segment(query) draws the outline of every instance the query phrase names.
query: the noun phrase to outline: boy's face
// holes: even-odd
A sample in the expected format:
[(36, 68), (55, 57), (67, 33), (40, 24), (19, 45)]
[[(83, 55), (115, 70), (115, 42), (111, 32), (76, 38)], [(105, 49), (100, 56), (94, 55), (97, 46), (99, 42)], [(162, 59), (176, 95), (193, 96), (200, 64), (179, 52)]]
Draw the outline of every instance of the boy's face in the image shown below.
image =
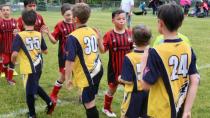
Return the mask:
[(63, 15), (64, 18), (66, 22), (72, 22), (73, 17), (72, 12), (71, 10), (67, 10)]
[(117, 27), (119, 29), (123, 29), (125, 25), (126, 21), (126, 14), (124, 13), (120, 13), (122, 14), (116, 14), (116, 15), (112, 20), (112, 21), (116, 28)]
[(26, 5), (25, 9), (28, 11), (32, 10), (36, 11), (36, 4), (34, 3), (29, 3), (31, 4)]
[(10, 18), (11, 12), (11, 10), (9, 6), (3, 6), (2, 9), (2, 14), (4, 18)]

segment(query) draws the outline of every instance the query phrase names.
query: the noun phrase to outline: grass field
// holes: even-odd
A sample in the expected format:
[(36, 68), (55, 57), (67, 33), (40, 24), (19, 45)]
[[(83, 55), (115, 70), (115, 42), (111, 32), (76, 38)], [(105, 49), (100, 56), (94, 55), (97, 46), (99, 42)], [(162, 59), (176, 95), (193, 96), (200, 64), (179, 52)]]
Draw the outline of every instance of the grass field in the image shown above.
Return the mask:
[[(210, 27), (210, 19), (208, 18), (201, 19), (195, 18), (191, 18), (187, 17), (183, 23), (183, 25), (179, 31), (188, 36), (197, 55), (197, 62), (199, 70), (201, 77), (201, 81), (196, 100), (192, 110), (193, 118), (210, 118), (210, 92), (209, 88), (210, 78), (209, 79), (210, 73), (210, 56), (209, 52), (210, 48), (210, 33), (209, 35)], [(25, 101), (25, 90), (24, 92), (21, 76), (15, 76), (15, 79), (17, 82), (16, 86), (9, 86), (3, 77), (0, 80), (0, 118), (22, 118), (26, 117), (27, 107)], [(35, 104), (38, 108), (37, 114), (38, 118), (46, 118), (50, 117), (57, 118), (85, 118), (85, 111), (82, 106), (78, 101), (77, 90), (68, 91), (64, 86), (59, 95), (61, 102), (56, 108), (52, 116), (46, 116), (44, 110), (44, 103), (39, 97)], [(43, 88), (49, 93), (51, 92), (54, 83), (58, 76), (57, 51), (57, 46), (50, 43), (48, 39), (46, 40), (48, 47), (49, 54), (43, 57), (45, 62), (42, 77), (40, 83)], [(104, 33), (113, 27), (111, 20), (111, 12), (93, 11), (90, 19), (88, 25), (93, 27), (97, 27), (101, 29), (102, 33)], [(108, 54), (101, 55), (105, 71), (100, 87), (99, 95), (97, 98), (97, 107), (100, 111), (100, 118), (107, 118), (103, 113), (102, 115), (101, 109), (103, 105), (103, 96), (105, 91), (107, 87), (106, 77), (107, 73), (106, 71), (108, 59)], [(148, 25), (152, 29), (153, 37), (155, 37), (158, 35), (156, 25), (157, 27), (157, 20), (155, 16), (150, 15), (146, 16), (133, 16), (133, 25), (142, 23)], [(47, 25), (53, 30), (54, 25), (61, 19), (60, 12), (41, 12)], [(122, 99), (123, 94), (123, 90), (119, 89), (116, 94), (114, 99), (113, 106), (113, 111), (117, 113), (118, 117), (120, 116), (120, 106)], [(19, 17), (19, 13), (14, 13), (15, 17)]]

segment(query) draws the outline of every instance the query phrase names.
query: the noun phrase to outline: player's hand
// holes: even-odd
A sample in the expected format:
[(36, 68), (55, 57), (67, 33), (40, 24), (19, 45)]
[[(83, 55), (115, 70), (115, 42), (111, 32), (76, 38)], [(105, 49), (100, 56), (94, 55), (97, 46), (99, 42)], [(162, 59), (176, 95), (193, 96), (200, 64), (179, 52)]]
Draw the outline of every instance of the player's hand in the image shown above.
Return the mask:
[(191, 118), (191, 112), (184, 112), (182, 118)]
[(68, 91), (69, 89), (69, 91), (73, 89), (73, 83), (71, 79), (68, 79), (66, 82), (66, 87)]
[(13, 35), (16, 36), (20, 30), (18, 29), (14, 29), (13, 31)]
[(98, 39), (102, 39), (101, 32), (98, 28), (93, 28), (93, 29), (96, 33), (98, 37)]
[(41, 27), (41, 32), (44, 33), (48, 34), (49, 33), (49, 29), (48, 26), (44, 25)]

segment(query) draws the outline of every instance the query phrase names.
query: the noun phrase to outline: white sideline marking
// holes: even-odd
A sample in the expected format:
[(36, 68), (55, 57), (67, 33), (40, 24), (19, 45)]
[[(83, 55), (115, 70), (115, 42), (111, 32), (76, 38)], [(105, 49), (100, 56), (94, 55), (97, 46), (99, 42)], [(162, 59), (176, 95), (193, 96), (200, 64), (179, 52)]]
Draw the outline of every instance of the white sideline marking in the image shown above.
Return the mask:
[(210, 64), (208, 64), (198, 67), (198, 70), (207, 69), (205, 68), (210, 68)]
[[(18, 111), (14, 111), (7, 114), (4, 114), (0, 115), (0, 118), (14, 118), (15, 117), (23, 114), (23, 115), (27, 113), (28, 111), (28, 109), (19, 109)], [(44, 111), (46, 107), (46, 105), (42, 105), (44, 106), (39, 106), (35, 107), (36, 111), (37, 112)], [(67, 101), (63, 101), (63, 99), (61, 103), (57, 103), (56, 107), (57, 106), (64, 106), (69, 104), (71, 103)]]
[[(18, 111), (14, 111), (7, 114), (4, 114), (0, 115), (0, 118), (14, 118), (14, 117), (22, 114), (26, 114), (28, 111), (28, 109), (19, 109)], [(198, 70), (202, 70), (208, 68), (210, 68), (210, 64), (205, 64), (207, 65), (203, 65), (199, 67), (198, 66)], [(39, 112), (44, 110), (46, 106), (38, 106), (37, 108), (36, 106), (36, 111)], [(59, 104), (56, 105), (59, 106), (64, 106), (69, 104), (71, 103), (67, 101), (63, 101)], [(99, 93), (99, 96), (103, 96), (106, 91), (105, 91), (101, 93)], [(122, 87), (119, 87), (119, 90), (122, 91), (123, 91)]]

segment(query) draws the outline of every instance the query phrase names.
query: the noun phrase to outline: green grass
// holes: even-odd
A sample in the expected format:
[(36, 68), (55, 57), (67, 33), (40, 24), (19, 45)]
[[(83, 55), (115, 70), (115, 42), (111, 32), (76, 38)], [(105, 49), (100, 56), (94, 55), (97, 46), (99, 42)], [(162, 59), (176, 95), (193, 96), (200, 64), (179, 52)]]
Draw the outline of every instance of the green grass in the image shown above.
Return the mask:
[[(197, 63), (199, 67), (210, 63), (209, 59), (210, 57), (209, 53), (210, 47), (210, 34), (207, 32), (210, 31), (210, 22), (209, 18), (200, 19), (196, 18), (186, 18), (180, 30), (180, 32), (188, 36), (192, 43), (194, 49), (197, 55)], [(22, 83), (21, 76), (16, 76), (15, 78), (17, 82), (16, 86), (8, 86), (4, 78), (0, 79), (0, 115), (7, 114), (11, 112), (17, 112), (21, 109), (27, 109), (25, 101), (25, 91)], [(53, 114), (52, 118), (85, 118), (85, 111), (82, 105), (78, 101), (78, 94), (76, 89), (69, 91), (64, 86), (59, 94), (61, 101), (67, 101), (68, 104), (57, 106)], [(208, 89), (210, 81), (209, 79), (210, 73), (210, 68), (199, 70), (201, 77), (201, 81), (197, 96), (192, 112), (194, 118), (210, 118), (210, 101), (209, 103), (210, 96), (210, 92)], [(50, 43), (48, 39), (46, 40), (48, 47), (49, 54), (44, 56), (44, 67), (42, 77), (40, 81), (40, 84), (49, 94), (51, 91), (55, 81), (59, 75), (58, 71), (57, 56), (57, 46)], [(102, 33), (104, 33), (113, 27), (111, 20), (111, 12), (106, 12), (94, 11), (88, 23), (89, 26), (96, 27), (101, 29)], [(102, 114), (101, 109), (103, 105), (103, 94), (107, 87), (106, 76), (107, 74), (106, 69), (107, 71), (108, 53), (101, 56), (105, 70), (103, 78), (100, 87), (99, 95), (96, 100), (97, 106), (100, 111), (100, 118), (107, 118)], [(140, 23), (148, 25), (152, 29), (153, 37), (155, 37), (158, 35), (157, 30), (157, 17), (150, 15), (146, 16), (133, 16), (133, 26)], [(60, 12), (42, 12), (42, 14), (46, 23), (52, 31), (57, 22), (61, 19)], [(122, 100), (123, 92), (122, 90), (118, 90), (114, 98), (113, 105), (113, 111), (117, 113), (118, 116), (120, 116), (120, 105)], [(51, 116), (46, 116), (44, 110), (36, 112), (39, 118), (46, 118)], [(44, 102), (39, 98), (36, 102), (36, 106), (45, 106)], [(25, 117), (25, 114), (14, 116), (17, 118), (21, 118)], [(15, 17), (18, 17), (19, 13), (14, 13)]]

